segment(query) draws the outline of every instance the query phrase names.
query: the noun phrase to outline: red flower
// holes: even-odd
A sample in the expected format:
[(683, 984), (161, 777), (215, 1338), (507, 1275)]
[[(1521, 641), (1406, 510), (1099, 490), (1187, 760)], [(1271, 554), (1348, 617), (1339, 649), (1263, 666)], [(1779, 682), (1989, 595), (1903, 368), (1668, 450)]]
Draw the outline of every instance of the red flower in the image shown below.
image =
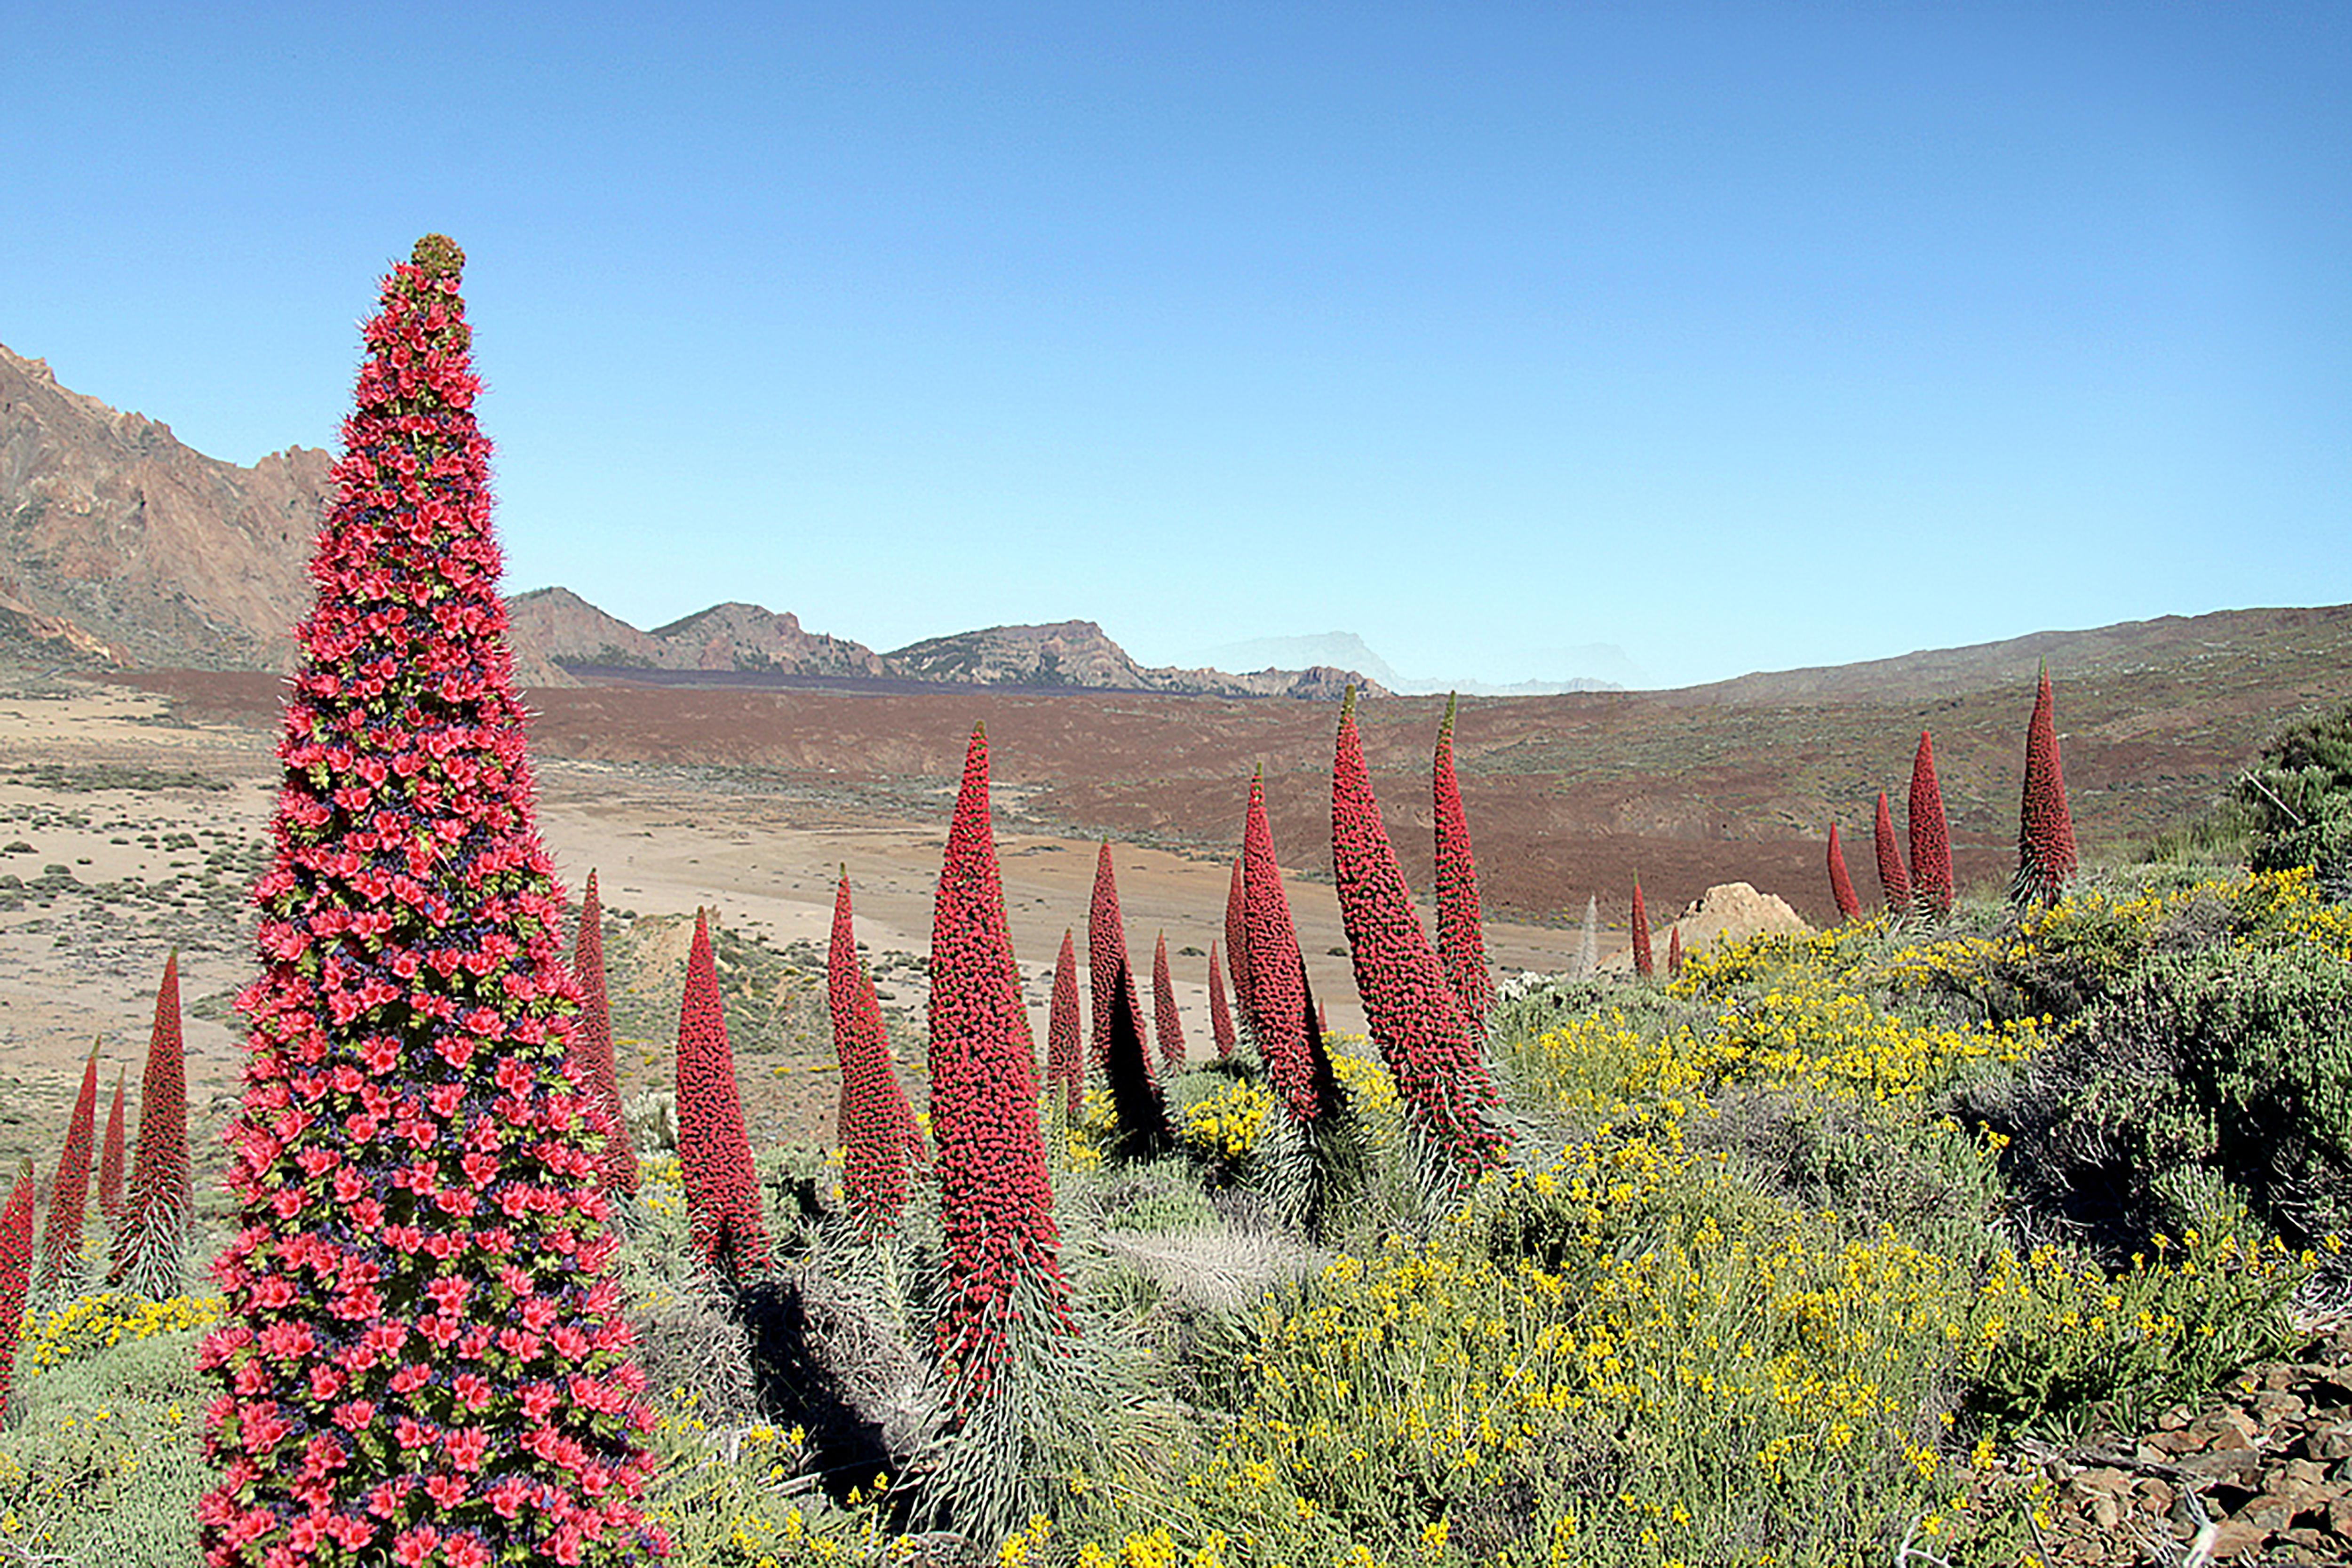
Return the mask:
[(67, 1288), (80, 1278), (83, 1231), (90, 1182), (90, 1159), (95, 1111), (98, 1045), (94, 1042), (86, 1065), (84, 1078), (69, 1121), (68, 1131), (51, 1188), (50, 1206), (43, 1230), (39, 1284), (45, 1292)]
[(1208, 985), (1213, 1037), (1220, 1060), (1229, 1059), (1237, 1041), (1218, 957), (1216, 942), (1213, 939), (1208, 959)]
[(1245, 818), (1243, 857), (1245, 924), (1242, 950), (1246, 953), (1248, 984), (1243, 986), (1250, 1027), (1274, 1089), (1296, 1121), (1313, 1122), (1332, 1108), (1323, 1103), (1312, 1047), (1306, 1035), (1305, 971), (1279, 868), (1274, 855), (1260, 770), (1253, 778)]
[(2055, 731), (2053, 690), (2044, 660), (2040, 673), (2036, 702), (2028, 729), (2019, 841), (2019, 868), (2011, 889), (2014, 902), (2054, 904), (2063, 885), (2074, 876), (2079, 863)]
[(1885, 793), (1882, 791), (1877, 797), (1874, 830), (1874, 843), (1877, 871), (1887, 910), (1898, 914), (1907, 911), (1911, 903), (1911, 890), (1901, 851), (1896, 840)]
[(1631, 924), (1633, 963), (1636, 974), (1645, 977), (1652, 976), (1655, 971), (1651, 936), (1643, 892), (1637, 876), (1634, 880), (1632, 903)]
[(602, 917), (596, 874), (592, 868), (586, 883), (572, 968), (580, 991), (580, 1010), (572, 1037), (571, 1055), (589, 1105), (592, 1123), (604, 1137), (600, 1157), (604, 1184), (613, 1191), (628, 1195), (638, 1190), (639, 1173), (633, 1141), (625, 1121), (617, 1079), (617, 1064), (611, 1029), (605, 970), (602, 946)]
[(1845, 864), (1840, 843), (1838, 825), (1832, 823), (1829, 831), (1827, 856), (1827, 868), (1833, 898), (1843, 921), (1857, 921), (1861, 914), (1860, 904)]
[[(600, 1111), (567, 1067), (578, 989), (563, 960), (562, 898), (534, 826), (523, 707), (513, 689), (488, 489), (489, 448), (477, 426), (455, 245), (431, 236), (386, 280), (334, 473), (339, 497), (317, 535), (314, 607), (295, 630), (299, 658), (281, 733), (275, 864), (257, 881), (258, 978), (238, 999), (248, 1027), (244, 1102), (227, 1134), (241, 1226), (214, 1265), (231, 1312), (197, 1356), (222, 1393), (209, 1411), (205, 1449), (221, 1476), (198, 1510), (200, 1550), (213, 1568), (349, 1568), (388, 1561), (541, 1563), (547, 1519), (594, 1512), (600, 1563), (640, 1563), (667, 1550), (637, 1509), (650, 1463), (638, 1436), (647, 1420), (611, 1269), (614, 1243), (592, 1141)], [(166, 981), (122, 1235), (149, 1213), (185, 1214), (185, 1133), (176, 1002)], [(428, 1448), (400, 1458), (396, 1423), (404, 1415), (437, 1436), (460, 1420), (489, 1436), (495, 1468), (533, 1505), (508, 1517)], [(517, 1450), (530, 1385), (581, 1379), (595, 1392), (544, 1415), (556, 1442), (541, 1453)], [(542, 1332), (508, 1326), (534, 1309), (552, 1313)], [(460, 1404), (454, 1373), (487, 1380)]]
[(1373, 795), (1356, 722), (1352, 688), (1342, 708), (1333, 770), (1333, 847), (1335, 878), (1359, 991), (1371, 1032), (1421, 1136), (1449, 1157), (1457, 1180), (1506, 1161), (1509, 1136), (1489, 1118), (1500, 1102), (1470, 1024), (1420, 922)]
[(1667, 972), (1670, 978), (1679, 976), (1683, 963), (1683, 950), (1678, 925), (1671, 927), (1667, 960)]
[(1185, 1058), (1185, 1045), (1170, 970), (1165, 935), (1163, 931), (1157, 935), (1153, 975), (1155, 1034), (1163, 1066), (1171, 1068), (1181, 1068)]
[(1433, 758), (1434, 873), (1436, 895), (1436, 949), (1445, 973), (1472, 1026), (1482, 1032), (1496, 996), (1486, 962), (1475, 858), (1456, 777), (1453, 752), (1455, 698), (1450, 694)]
[(1055, 965), (1049, 1013), (1047, 1057), (1047, 1092), (1060, 1089), (1066, 1094), (1066, 1115), (1075, 1121), (1083, 1109), (1084, 1062), (1082, 1057), (1073, 932), (1067, 930)]
[(110, 1223), (118, 1222), (122, 1205), (126, 1148), (125, 1121), (125, 1068), (118, 1068), (118, 1079), (110, 1107), (99, 1167), (98, 1199), (100, 1214)]
[(1949, 913), (1955, 894), (1948, 826), (1936, 772), (1932, 744), (1928, 732), (1923, 730), (1915, 759), (1909, 798), (1908, 823), (1910, 871), (1915, 900), (1922, 910), (1938, 916)]
[(1108, 1060), (1113, 1004), (1117, 988), (1124, 982), (1129, 988), (1129, 1004), (1135, 1006), (1109, 842), (1106, 838), (1100, 845), (1089, 910), (1088, 973), (1091, 994), (1089, 1052), (1097, 1068)]
[(930, 1049), (931, 1116), (946, 1249), (945, 1289), (934, 1328), (935, 1352), (957, 1415), (965, 1415), (987, 1398), (1002, 1369), (1012, 1311), (1021, 1300), (1034, 1302), (1051, 1334), (1073, 1333), (1040, 1129), (1034, 1052), (1007, 926), (990, 819), (986, 731), (976, 727), (971, 741), (937, 892), (931, 952)]
[(694, 1246), (708, 1262), (730, 1275), (765, 1267), (767, 1257), (759, 1184), (749, 1147), (705, 913), (698, 910), (687, 972), (676, 1063), (679, 1157)]
[(1233, 861), (1225, 915), (1225, 960), (1233, 984), (1233, 1001), (1241, 1009), (1243, 1027), (1249, 1027), (1251, 1003), (1248, 987), (1249, 967), (1246, 941), (1245, 856), (1238, 853)]
[(37, 1190), (30, 1161), (26, 1161), (5, 1207), (0, 1209), (0, 1409), (5, 1409), (13, 1381), (13, 1363), (25, 1315), (32, 1257), (34, 1217)]
[(144, 1071), (140, 1122), (123, 1220), (114, 1237), (109, 1281), (159, 1300), (180, 1294), (183, 1279), (182, 1251), (193, 1206), (186, 1126), (185, 1068), (174, 949), (168, 958), (157, 995), (154, 1020)]
[(828, 998), (845, 1090), (844, 1196), (870, 1236), (895, 1226), (909, 1194), (909, 1166), (924, 1157), (923, 1139), (892, 1059), (884, 1022), (871, 979), (856, 953), (849, 882), (844, 870), (838, 888), (828, 958)]

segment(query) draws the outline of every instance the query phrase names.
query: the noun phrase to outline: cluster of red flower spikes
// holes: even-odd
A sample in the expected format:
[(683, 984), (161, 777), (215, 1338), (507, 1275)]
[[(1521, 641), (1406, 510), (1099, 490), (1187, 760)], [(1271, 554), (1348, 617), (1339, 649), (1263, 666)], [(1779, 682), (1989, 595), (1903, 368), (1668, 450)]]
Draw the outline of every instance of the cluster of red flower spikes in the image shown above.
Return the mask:
[(636, 1563), (667, 1550), (635, 1502), (654, 1466), (638, 1436), (653, 1425), (640, 1394), (584, 1100), (565, 1068), (574, 989), (561, 951), (562, 904), (530, 818), (523, 713), (512, 691), (489, 517), (487, 444), (476, 430), (456, 246), (436, 235), (386, 279), (316, 558), (317, 606), (297, 629), (302, 662), (285, 711), (274, 865), (255, 888), (263, 974), (238, 1000), (251, 1025), (244, 1102), (228, 1133), (242, 1226), (214, 1265), (232, 1315), (203, 1342), (197, 1366), (223, 1388), (208, 1411), (206, 1449), (223, 1474), (197, 1508), (202, 1552), (215, 1568), (329, 1564)]
[(625, 1124), (618, 1088), (616, 1058), (611, 1030), (608, 993), (602, 942), (602, 912), (596, 874), (592, 868), (586, 883), (572, 965), (582, 998), (570, 1045), (575, 1076), (585, 1087), (593, 1118), (598, 1118), (604, 1140), (599, 1160), (609, 1192), (635, 1194), (641, 1180), (634, 1143)]
[(892, 1058), (879, 1002), (870, 975), (857, 955), (849, 880), (844, 868), (838, 886), (828, 953), (828, 1000), (837, 1057), (845, 1084), (843, 1191), (847, 1208), (869, 1236), (895, 1227), (911, 1192), (911, 1170), (926, 1159), (925, 1142)]
[(698, 910), (683, 994), (676, 1064), (678, 1152), (693, 1247), (705, 1263), (730, 1278), (766, 1267), (769, 1258), (759, 1184), (748, 1138), (725, 1023), (706, 911)]
[(1509, 1135), (1491, 1118), (1501, 1100), (1480, 1052), (1477, 1037), (1422, 927), (1373, 795), (1354, 712), (1353, 689), (1344, 703), (1336, 745), (1333, 778), (1333, 846), (1335, 878), (1360, 994), (1373, 1037), (1423, 1137), (1447, 1154), (1460, 1178), (1507, 1160)]
[(1055, 970), (1049, 1013), (1047, 1055), (1047, 1093), (1065, 1093), (1066, 1117), (1075, 1121), (1083, 1110), (1085, 1067), (1082, 1052), (1081, 1026), (1077, 997), (1074, 933), (1066, 929)]
[(946, 1254), (945, 1289), (934, 1327), (935, 1353), (956, 1415), (987, 1401), (1021, 1344), (1073, 1333), (1040, 1127), (1034, 1045), (1009, 935), (991, 822), (985, 731), (976, 727), (970, 743), (936, 897), (932, 942), (929, 1049), (930, 1105)]
[(1496, 990), (1486, 963), (1475, 862), (1454, 766), (1453, 739), (1456, 702), (1450, 695), (1439, 732), (1433, 765), (1436, 949), (1444, 972), (1473, 1026), (1483, 1032), (1496, 1002)]

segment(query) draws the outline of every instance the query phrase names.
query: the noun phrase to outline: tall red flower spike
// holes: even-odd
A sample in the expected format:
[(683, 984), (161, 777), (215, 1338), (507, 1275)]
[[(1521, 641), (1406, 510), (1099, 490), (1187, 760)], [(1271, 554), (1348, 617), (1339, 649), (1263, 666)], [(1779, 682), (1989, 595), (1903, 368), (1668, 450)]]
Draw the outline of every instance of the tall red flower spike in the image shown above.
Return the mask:
[(38, 1284), (44, 1293), (72, 1285), (80, 1276), (83, 1235), (89, 1191), (96, 1096), (98, 1043), (93, 1043), (53, 1182), (48, 1212), (43, 1227)]
[(1877, 871), (1887, 910), (1898, 915), (1909, 910), (1912, 898), (1909, 879), (1895, 835), (1885, 793), (1882, 790), (1877, 796), (1874, 831), (1874, 844)]
[(1306, 983), (1300, 951), (1272, 843), (1260, 770), (1253, 778), (1245, 818), (1244, 847), (1244, 935), (1248, 984), (1242, 987), (1248, 1023), (1274, 1089), (1295, 1121), (1311, 1123), (1330, 1110), (1319, 1091), (1312, 1046), (1307, 1037)]
[(30, 1160), (26, 1160), (4, 1208), (0, 1208), (0, 1411), (5, 1410), (13, 1384), (13, 1367), (25, 1315), (29, 1286), (37, 1189)]
[(1455, 698), (1450, 694), (1433, 758), (1434, 875), (1436, 900), (1436, 948), (1445, 973), (1473, 1026), (1482, 1033), (1496, 999), (1495, 985), (1487, 966), (1475, 858), (1455, 773), (1453, 749)]
[(1654, 973), (1654, 961), (1643, 896), (1637, 876), (1633, 884), (1631, 921), (1633, 963), (1636, 974), (1646, 977)]
[(1335, 879), (1359, 992), (1371, 1033), (1422, 1136), (1450, 1157), (1458, 1178), (1507, 1160), (1510, 1140), (1488, 1115), (1500, 1100), (1479, 1050), (1478, 1037), (1448, 982), (1414, 910), (1412, 896), (1380, 816), (1356, 724), (1352, 688), (1342, 706), (1333, 771), (1333, 847)]
[(1843, 921), (1852, 921), (1861, 919), (1860, 904), (1843, 855), (1838, 825), (1832, 822), (1829, 831), (1827, 856), (1827, 868), (1832, 896)]
[(2036, 703), (2028, 729), (2019, 841), (2019, 865), (2011, 897), (2016, 903), (2053, 903), (2079, 867), (2055, 730), (2053, 689), (2044, 660), (2040, 674)]
[(686, 976), (676, 1058), (677, 1143), (693, 1247), (708, 1264), (730, 1276), (764, 1267), (768, 1260), (760, 1190), (745, 1126), (705, 911), (698, 909)]
[(1252, 1005), (1249, 990), (1250, 968), (1247, 952), (1244, 867), (1245, 855), (1237, 854), (1233, 862), (1225, 914), (1225, 960), (1233, 984), (1233, 1001), (1242, 1010), (1244, 1026), (1248, 1026)]
[(1678, 977), (1683, 966), (1683, 949), (1678, 926), (1669, 927), (1670, 932), (1667, 958), (1667, 973), (1670, 978)]
[(976, 728), (971, 741), (937, 892), (931, 955), (930, 1042), (931, 1110), (946, 1254), (944, 1293), (934, 1328), (935, 1352), (952, 1411), (959, 1419), (987, 1400), (1024, 1334), (1044, 1331), (1051, 1339), (1076, 1332), (1057, 1256), (1058, 1236), (1037, 1114), (1038, 1090), (1034, 1047), (1008, 931), (990, 816), (985, 729)]
[(100, 1215), (110, 1224), (118, 1223), (121, 1210), (126, 1159), (125, 1112), (125, 1069), (119, 1067), (117, 1082), (112, 1098), (99, 1165), (98, 1199)]
[(1081, 1030), (1076, 985), (1076, 964), (1073, 932), (1067, 930), (1055, 965), (1049, 1014), (1047, 1060), (1047, 1091), (1065, 1093), (1067, 1117), (1075, 1121), (1083, 1110), (1085, 1067), (1081, 1047)]
[(1236, 1044), (1236, 1037), (1217, 952), (1217, 943), (1213, 938), (1208, 959), (1208, 985), (1213, 1038), (1220, 1060), (1229, 1059)]
[(924, 1159), (925, 1144), (891, 1055), (885, 1025), (871, 977), (856, 952), (848, 880), (845, 869), (838, 889), (828, 959), (828, 994), (836, 1047), (848, 1094), (842, 1193), (849, 1211), (869, 1237), (895, 1227), (910, 1194), (910, 1169)]
[(638, 1435), (648, 1429), (585, 1103), (566, 1068), (576, 989), (562, 952), (563, 903), (534, 825), (523, 709), (514, 693), (488, 490), (488, 447), (478, 429), (456, 245), (431, 235), (385, 280), (334, 475), (339, 489), (313, 557), (317, 605), (296, 630), (299, 658), (282, 728), (275, 864), (256, 884), (262, 976), (239, 999), (250, 1026), (244, 1104), (230, 1130), (232, 1187), (243, 1225), (213, 1266), (231, 1312), (196, 1357), (222, 1391), (208, 1413), (207, 1451), (223, 1474), (197, 1508), (202, 1552), (214, 1568), (354, 1568), (364, 1563), (635, 1565), (667, 1550), (635, 1502), (653, 1467)]
[(616, 1055), (612, 1036), (606, 978), (602, 942), (602, 912), (595, 870), (592, 869), (586, 883), (572, 967), (581, 993), (581, 1005), (570, 1045), (574, 1081), (587, 1100), (593, 1126), (598, 1126), (604, 1139), (600, 1163), (608, 1190), (625, 1194), (635, 1194), (640, 1178), (634, 1143), (625, 1122), (618, 1085)]
[(1185, 1058), (1185, 1043), (1169, 965), (1165, 936), (1163, 931), (1157, 935), (1153, 973), (1154, 1011), (1154, 1031), (1163, 1067), (1181, 1068)]
[(1914, 900), (1920, 909), (1938, 916), (1949, 913), (1954, 899), (1952, 860), (1948, 823), (1936, 771), (1932, 743), (1927, 731), (1923, 730), (1915, 759), (1907, 816), (1911, 882)]
[(1100, 846), (1089, 910), (1088, 973), (1091, 993), (1090, 1056), (1097, 1069), (1108, 1059), (1113, 997), (1122, 984), (1129, 990), (1128, 1004), (1141, 1016), (1127, 952), (1109, 842), (1105, 838)]
[(114, 1237), (109, 1282), (156, 1300), (167, 1300), (182, 1293), (184, 1276), (183, 1256), (193, 1213), (184, 1047), (175, 950), (169, 955), (157, 996), (155, 1015), (143, 1075), (140, 1121), (122, 1219)]

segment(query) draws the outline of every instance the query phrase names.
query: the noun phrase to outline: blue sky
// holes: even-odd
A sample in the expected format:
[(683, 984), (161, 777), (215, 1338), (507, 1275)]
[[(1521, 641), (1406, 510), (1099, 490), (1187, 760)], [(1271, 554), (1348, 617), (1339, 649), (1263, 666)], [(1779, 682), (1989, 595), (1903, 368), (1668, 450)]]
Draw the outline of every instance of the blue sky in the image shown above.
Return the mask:
[(461, 241), (513, 589), (560, 582), (642, 626), (741, 597), (879, 647), (987, 624), (1091, 617), (1149, 663), (1246, 638), (1355, 630), (1405, 675), (1509, 680), (1573, 676), (1568, 648), (1613, 643), (1661, 684), (2229, 606), (2352, 599), (2352, 7), (2240, 5), (1118, 5), (74, 7), (0, 1), (0, 343), (49, 360), (66, 385), (168, 421), (189, 445), (232, 460), (334, 438), (378, 276), (426, 229)]

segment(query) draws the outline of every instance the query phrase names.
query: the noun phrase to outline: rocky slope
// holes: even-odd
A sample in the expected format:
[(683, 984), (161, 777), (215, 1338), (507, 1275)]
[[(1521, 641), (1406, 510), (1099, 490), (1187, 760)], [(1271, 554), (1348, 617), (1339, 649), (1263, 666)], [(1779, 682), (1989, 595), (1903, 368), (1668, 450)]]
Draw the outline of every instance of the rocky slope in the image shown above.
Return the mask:
[(1318, 666), (1303, 670), (1267, 669), (1252, 674), (1232, 675), (1219, 670), (1141, 667), (1091, 621), (1072, 621), (1041, 626), (1002, 626), (927, 640), (897, 650), (887, 657), (898, 670), (914, 679), (971, 684), (1106, 689), (1236, 697), (1270, 696), (1336, 700), (1350, 683), (1378, 696), (1386, 690), (1358, 671)]

